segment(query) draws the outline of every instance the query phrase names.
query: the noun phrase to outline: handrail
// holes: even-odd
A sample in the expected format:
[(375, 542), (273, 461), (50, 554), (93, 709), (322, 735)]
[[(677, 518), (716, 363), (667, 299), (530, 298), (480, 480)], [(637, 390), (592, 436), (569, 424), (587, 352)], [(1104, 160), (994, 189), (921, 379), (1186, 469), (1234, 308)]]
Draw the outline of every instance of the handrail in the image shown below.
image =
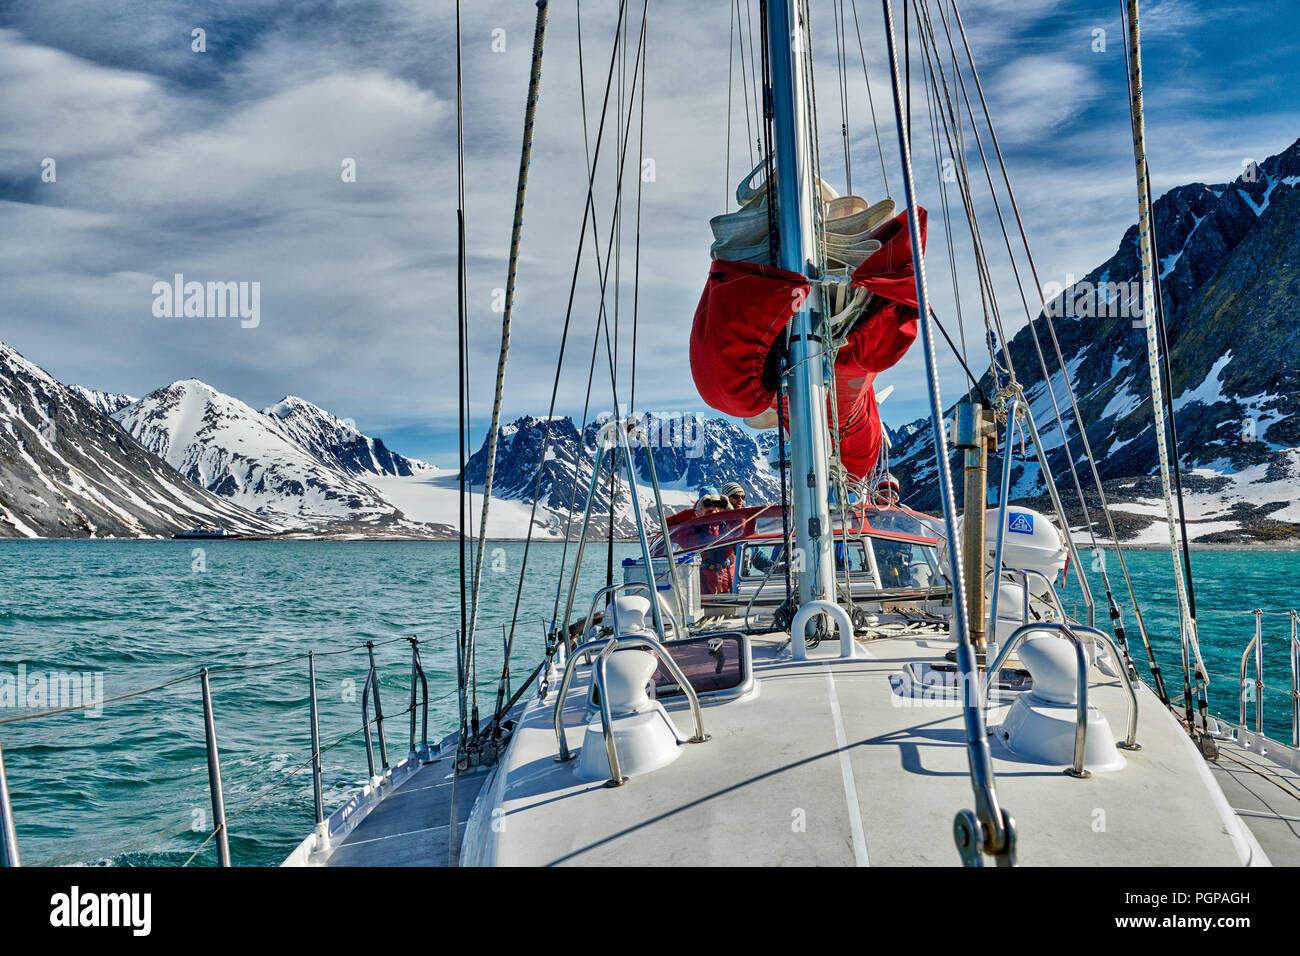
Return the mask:
[(214, 832), (217, 837), (217, 848), (219, 867), (230, 867), (230, 855), (221, 772), (208, 672), (207, 667), (200, 670), (205, 736), (210, 792), (214, 816)]
[(1129, 699), (1128, 730), (1125, 740), (1117, 745), (1120, 749), (1133, 751), (1140, 750), (1142, 746), (1136, 742), (1136, 737), (1138, 718), (1138, 702), (1130, 673), (1117, 642), (1112, 636), (1099, 628), (1082, 625), (1075, 625), (1076, 630), (1088, 632), (1101, 639), (1115, 664)]
[[(654, 653), (681, 687), (690, 704), (696, 734), (685, 742), (702, 743), (709, 739), (703, 728), (702, 715), (697, 693), (664, 645), (649, 635), (629, 635), (602, 639), (585, 644), (583, 649), (590, 653), (600, 652), (596, 664), (596, 680), (599, 691), (603, 732), (607, 750), (610, 754), (611, 784), (615, 786), (622, 782), (613, 738), (612, 719), (604, 690), (604, 661), (615, 649), (643, 647)], [(569, 656), (557, 694), (553, 714), (553, 724), (558, 747), (557, 761), (566, 762), (575, 756), (568, 748), (563, 723), (563, 708), (581, 654)]]
[[(1028, 619), (1028, 611), (1030, 594), (1028, 584), (1029, 575), (1032, 575), (1042, 580), (1046, 586), (1052, 603), (1063, 620), (1069, 620), (1053, 581), (1044, 573), (1036, 569), (1018, 568), (1002, 568), (1002, 574), (1021, 575), (1024, 591), (1025, 623), (1030, 623)], [(994, 569), (988, 569), (985, 575), (985, 582), (992, 575), (996, 573)]]
[(1292, 727), (1292, 747), (1300, 749), (1300, 613), (1295, 610), (1290, 610), (1291, 632), (1289, 647), (1289, 658), (1291, 674)]
[[(361, 699), (362, 716), (369, 777), (372, 786), (378, 786), (389, 773), (389, 766), (377, 672), (373, 655), (373, 646), (367, 641), (370, 664)], [(369, 701), (373, 689), (375, 704), (375, 718), (380, 747), (382, 776), (376, 776), (372, 738), (370, 730)]]
[(313, 798), (318, 847), (324, 849), (323, 843), (328, 840), (328, 833), (325, 824), (322, 769), (320, 757), (319, 724), (319, 716), (314, 652), (308, 652), (309, 670), (309, 692), (310, 732), (312, 756)]
[(1263, 692), (1264, 688), (1262, 642), (1262, 611), (1258, 608), (1253, 612), (1256, 618), (1256, 633), (1247, 646), (1241, 658), (1239, 678), (1239, 725), (1246, 728), (1246, 708), (1245, 689), (1248, 658), (1253, 648), (1255, 654), (1256, 676), (1256, 733), (1263, 733)]
[(621, 584), (609, 585), (602, 587), (595, 592), (582, 632), (578, 639), (578, 644), (585, 643), (585, 639), (592, 626), (600, 598), (606, 595), (611, 595), (621, 590), (643, 590), (654, 599), (658, 599), (662, 611), (668, 615), (668, 622), (673, 626), (675, 638), (680, 638), (683, 633), (681, 625), (663, 595), (644, 582), (625, 582)]
[(612, 729), (613, 719), (607, 692), (606, 666), (608, 659), (618, 646), (618, 638), (611, 639), (598, 656), (595, 666), (595, 678), (598, 691), (598, 702), (601, 716), (602, 732), (610, 773), (609, 786), (620, 786), (628, 780), (622, 774)]
[(985, 673), (983, 692), (987, 695), (992, 676), (998, 673), (1005, 662), (1024, 640), (1035, 630), (1058, 630), (1073, 643), (1076, 653), (1077, 680), (1076, 699), (1076, 724), (1073, 757), (1073, 765), (1065, 771), (1068, 775), (1079, 778), (1086, 778), (1091, 775), (1084, 765), (1087, 725), (1088, 658), (1081, 639), (1066, 623), (1037, 622), (1018, 627)]
[(21, 862), (3, 758), (3, 753), (0, 749), (0, 867), (20, 867)]
[(412, 635), (409, 639), (412, 649), (412, 680), (409, 709), (410, 716), (409, 753), (416, 754), (416, 705), (417, 701), (416, 686), (417, 678), (422, 689), (421, 702), (422, 712), (421, 755), (427, 755), (428, 749), (428, 686), (419, 651), (419, 638)]

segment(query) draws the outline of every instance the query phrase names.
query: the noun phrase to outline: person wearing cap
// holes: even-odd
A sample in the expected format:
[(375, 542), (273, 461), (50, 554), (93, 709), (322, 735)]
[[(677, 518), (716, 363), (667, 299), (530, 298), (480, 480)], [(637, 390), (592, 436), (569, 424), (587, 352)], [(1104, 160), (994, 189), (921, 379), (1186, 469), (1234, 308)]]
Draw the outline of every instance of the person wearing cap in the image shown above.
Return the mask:
[(734, 480), (723, 485), (721, 491), (722, 496), (726, 498), (732, 508), (737, 509), (744, 507), (745, 497), (745, 492), (742, 486)]
[[(711, 594), (726, 593), (733, 590), (737, 548), (733, 545), (713, 548), (704, 551), (701, 557), (701, 593)], [(703, 487), (695, 509), (697, 515), (717, 514), (744, 507), (745, 492), (742, 486), (733, 481), (723, 485), (720, 493), (712, 486)], [(708, 531), (713, 538), (721, 538), (730, 526), (726, 521), (708, 527)]]
[(886, 473), (876, 484), (873, 490), (873, 504), (884, 507), (892, 507), (898, 504), (900, 500), (900, 484), (892, 474)]

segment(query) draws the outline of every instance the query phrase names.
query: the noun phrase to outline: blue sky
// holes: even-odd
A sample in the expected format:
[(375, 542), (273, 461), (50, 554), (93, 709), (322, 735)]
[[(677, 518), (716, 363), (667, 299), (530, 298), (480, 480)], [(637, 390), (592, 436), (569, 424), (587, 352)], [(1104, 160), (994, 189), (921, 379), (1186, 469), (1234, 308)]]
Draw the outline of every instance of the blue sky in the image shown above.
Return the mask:
[[(6, 0), (0, 10), (0, 337), (62, 380), (137, 395), (180, 378), (197, 377), (260, 408), (290, 392), (316, 402), (408, 454), (451, 465), (455, 423), (455, 141), (453, 4), (445, 0), (201, 0), (179, 4), (122, 0)], [(1083, 274), (1112, 253), (1136, 212), (1118, 3), (971, 0), (961, 5), (1044, 283)], [(690, 321), (707, 269), (710, 219), (748, 165), (738, 76), (733, 91), (732, 166), (725, 168), (730, 3), (652, 0), (644, 152), (656, 165), (642, 203), (637, 406), (647, 410), (706, 411), (691, 384), (686, 358)], [(1300, 137), (1300, 4), (1165, 1), (1142, 4), (1149, 149), (1156, 192), (1190, 181), (1224, 182)], [(504, 280), (534, 8), (529, 0), (482, 0), (464, 5), (472, 375), (476, 445), (489, 412), (500, 321), (491, 299)], [(545, 412), (586, 191), (573, 0), (553, 0), (524, 239), (505, 415)], [(152, 315), (153, 283), (180, 273), (190, 280), (261, 282), (261, 323), (252, 329), (228, 319), (162, 319)], [(831, 0), (812, 0), (824, 178), (844, 190)], [(874, 200), (885, 195), (855, 39), (850, 33), (848, 84), (854, 191)], [(596, 279), (588, 245), (560, 396), (561, 413), (581, 413), (592, 340)], [(856, 0), (891, 186), (901, 193), (878, 3)], [(614, 0), (587, 0), (582, 4), (588, 109), (598, 108), (614, 29)], [(896, 426), (923, 412), (919, 349), (881, 382), (898, 386), (882, 411)], [(939, 208), (918, 51), (913, 53), (916, 154), (922, 204)], [(631, 351), (632, 204), (626, 205), (620, 308), (620, 395), (626, 395)], [(978, 207), (1008, 323), (1024, 322), (988, 202)], [(930, 276), (936, 307), (956, 334), (946, 250), (932, 229)], [(611, 144), (602, 159), (596, 207), (603, 252), (615, 184)], [(964, 300), (975, 298), (969, 256), (957, 242)], [(955, 362), (943, 354), (944, 394), (955, 395), (962, 382)], [(597, 376), (592, 414), (610, 406), (608, 377)], [(968, 315), (967, 339), (976, 362), (981, 333)], [(356, 160), (357, 182), (342, 182), (341, 164)], [(41, 181), (46, 158), (56, 160), (56, 182)], [(194, 29), (205, 30), (206, 52), (192, 50)], [(1096, 30), (1105, 30), (1105, 51), (1094, 51)]]

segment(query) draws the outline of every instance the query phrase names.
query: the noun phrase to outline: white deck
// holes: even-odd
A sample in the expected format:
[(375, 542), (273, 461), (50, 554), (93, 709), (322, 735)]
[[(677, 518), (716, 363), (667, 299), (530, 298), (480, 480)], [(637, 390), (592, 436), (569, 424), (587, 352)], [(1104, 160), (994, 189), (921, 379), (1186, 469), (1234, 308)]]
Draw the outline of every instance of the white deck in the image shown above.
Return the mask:
[[(529, 705), (500, 769), (479, 799), (466, 836), (465, 863), (507, 865), (959, 865), (951, 828), (956, 811), (973, 806), (961, 715), (955, 703), (905, 700), (894, 695), (888, 679), (907, 661), (939, 661), (952, 643), (942, 637), (881, 639), (865, 645), (866, 659), (841, 661), (834, 640), (810, 652), (810, 661), (796, 664), (778, 650), (784, 634), (753, 638), (756, 692), (749, 697), (704, 708), (708, 743), (692, 745), (671, 765), (615, 788), (575, 780), (572, 763), (556, 763), (551, 701)], [(1184, 732), (1144, 685), (1139, 690), (1138, 752), (1128, 753), (1125, 769), (1074, 780), (1060, 768), (1026, 763), (994, 743), (999, 798), (1017, 822), (1019, 862), (1024, 865), (1236, 865), (1268, 861), (1234, 813)], [(1118, 736), (1125, 727), (1126, 698), (1118, 682), (1093, 669), (1090, 699), (1105, 713)], [(570, 748), (581, 746), (586, 680), (580, 674), (565, 713)], [(680, 730), (688, 730), (689, 712), (672, 709)], [(990, 723), (997, 724), (1008, 703), (994, 707)]]

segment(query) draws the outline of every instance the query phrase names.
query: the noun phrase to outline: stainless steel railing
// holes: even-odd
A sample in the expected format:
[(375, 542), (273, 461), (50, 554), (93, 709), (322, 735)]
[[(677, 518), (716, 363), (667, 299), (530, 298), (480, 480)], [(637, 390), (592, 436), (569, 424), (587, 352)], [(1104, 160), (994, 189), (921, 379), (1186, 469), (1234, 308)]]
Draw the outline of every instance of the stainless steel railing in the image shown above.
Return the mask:
[(1262, 623), (1262, 609), (1254, 609), (1256, 630), (1254, 636), (1248, 644), (1241, 658), (1239, 676), (1239, 726), (1246, 728), (1246, 677), (1249, 658), (1253, 650), (1255, 658), (1255, 720), (1257, 733), (1263, 733), (1264, 693)]
[(1288, 646), (1291, 677), (1292, 729), (1292, 747), (1300, 749), (1300, 613), (1293, 609), (1289, 612), (1291, 625), (1290, 641)]
[[(1030, 614), (1031, 595), (1029, 585), (1029, 579), (1031, 575), (1041, 580), (1045, 585), (1052, 604), (1062, 620), (1068, 620), (1058, 593), (1051, 578), (1042, 572), (1035, 569), (1011, 568), (1002, 568), (1000, 573), (1020, 577), (1023, 591), (1022, 624), (1031, 623)], [(990, 617), (989, 633), (996, 637), (996, 619)], [(985, 581), (997, 573), (993, 568), (985, 573)], [(998, 583), (995, 579), (995, 591)]]
[(643, 582), (627, 582), (620, 584), (613, 584), (602, 587), (595, 592), (583, 629), (577, 640), (579, 646), (587, 641), (587, 636), (591, 630), (601, 597), (610, 596), (620, 591), (645, 591), (652, 600), (657, 599), (660, 605), (660, 610), (673, 629), (673, 639), (680, 639), (685, 633), (680, 623), (661, 592), (656, 588), (652, 591), (651, 586)]
[[(219, 866), (231, 866), (228, 832), (228, 822), (246, 811), (310, 764), (313, 778), (313, 803), (318, 836), (323, 838), (325, 821), (321, 764), (321, 754), (363, 731), (366, 738), (367, 759), (372, 783), (375, 777), (370, 725), (374, 722), (378, 729), (383, 770), (389, 768), (374, 652), (377, 643), (368, 641), (364, 644), (318, 654), (313, 651), (303, 655), (262, 664), (209, 668), (152, 687), (131, 691), (103, 700), (0, 719), (0, 725), (32, 720), (109, 704), (179, 685), (197, 677), (200, 682), (209, 789), (215, 826), (185, 864), (193, 861), (209, 842), (215, 841)], [(227, 814), (210, 678), (214, 674), (272, 668), (303, 660), (308, 662), (311, 756), (262, 792), (228, 818)], [(364, 646), (368, 652), (369, 667), (362, 697), (363, 727), (344, 733), (325, 746), (321, 744), (316, 676), (316, 658), (354, 652)], [(406, 639), (412, 647), (410, 716), (411, 720), (410, 747), (412, 759), (428, 759), (428, 686), (420, 658), (418, 637), (401, 637), (378, 643), (387, 644)], [(0, 750), (0, 866), (19, 866), (21, 861), (5, 765)], [(421, 746), (416, 746), (416, 707), (422, 715)], [(375, 703), (375, 719), (369, 717), (369, 698), (373, 692)]]
[[(694, 723), (694, 736), (684, 742), (701, 743), (709, 739), (703, 728), (702, 715), (697, 693), (671, 655), (659, 641), (644, 635), (631, 635), (620, 637), (612, 637), (587, 643), (582, 649), (589, 653), (598, 653), (594, 666), (594, 678), (598, 692), (603, 734), (610, 770), (609, 786), (618, 786), (627, 780), (622, 775), (613, 734), (613, 719), (605, 687), (605, 664), (610, 655), (617, 649), (644, 647), (651, 651), (663, 663), (688, 699)], [(563, 721), (564, 704), (578, 663), (582, 655), (576, 653), (568, 658), (555, 703), (553, 721), (558, 748), (557, 761), (566, 762), (575, 756), (568, 748)]]
[(1036, 622), (1017, 628), (988, 669), (984, 678), (982, 692), (986, 699), (993, 676), (999, 673), (1005, 662), (1026, 638), (1036, 631), (1057, 630), (1072, 643), (1076, 652), (1077, 681), (1076, 688), (1076, 725), (1073, 752), (1073, 764), (1065, 773), (1078, 778), (1087, 778), (1091, 773), (1084, 767), (1087, 728), (1088, 656), (1081, 639), (1066, 623)]

